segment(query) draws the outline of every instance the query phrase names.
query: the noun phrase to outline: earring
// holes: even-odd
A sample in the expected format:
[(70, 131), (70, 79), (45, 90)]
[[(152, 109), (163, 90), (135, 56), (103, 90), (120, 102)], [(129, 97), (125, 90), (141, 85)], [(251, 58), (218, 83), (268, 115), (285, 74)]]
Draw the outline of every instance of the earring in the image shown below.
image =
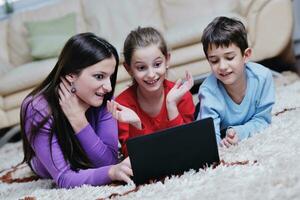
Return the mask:
[(73, 82), (71, 82), (71, 93), (75, 93), (76, 91), (76, 89)]

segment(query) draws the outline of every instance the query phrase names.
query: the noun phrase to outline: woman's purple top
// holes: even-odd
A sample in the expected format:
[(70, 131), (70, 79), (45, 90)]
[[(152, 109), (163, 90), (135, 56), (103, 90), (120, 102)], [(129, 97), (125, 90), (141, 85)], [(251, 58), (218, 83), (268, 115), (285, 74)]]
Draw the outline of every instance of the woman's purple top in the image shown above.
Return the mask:
[[(65, 160), (62, 151), (60, 147), (55, 132), (51, 142), (52, 152), (52, 159), (51, 157), (49, 141), (51, 128), (53, 121), (52, 115), (41, 129), (40, 129), (31, 145), (36, 155), (32, 158), (31, 163), (33, 169), (40, 177), (53, 179), (59, 187), (68, 188), (78, 186), (85, 184), (94, 185), (102, 185), (111, 182), (107, 172), (111, 166), (117, 163), (118, 140), (117, 131), (117, 122), (107, 110), (104, 106), (97, 108), (89, 108), (86, 115), (89, 124), (76, 134), (76, 136), (81, 145), (94, 167), (89, 169), (82, 169), (78, 171), (74, 171), (70, 168), (70, 164)], [(30, 133), (31, 125), (40, 122), (48, 115), (49, 111), (48, 103), (43, 97), (39, 96), (32, 101), (28, 106), (25, 119), (25, 131), (28, 139)], [(29, 98), (26, 98), (22, 105), (23, 113), (25, 107), (28, 103)]]

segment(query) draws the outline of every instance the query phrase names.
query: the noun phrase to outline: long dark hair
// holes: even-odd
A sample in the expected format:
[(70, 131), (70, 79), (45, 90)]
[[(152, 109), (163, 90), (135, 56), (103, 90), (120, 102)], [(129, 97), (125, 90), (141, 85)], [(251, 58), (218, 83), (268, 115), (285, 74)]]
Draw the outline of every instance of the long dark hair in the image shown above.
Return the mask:
[[(56, 64), (53, 69), (43, 82), (28, 95), (23, 102), (21, 108), (20, 116), (22, 136), (23, 142), (24, 158), (23, 162), (27, 162), (31, 167), (30, 161), (35, 154), (30, 144), (32, 143), (41, 128), (51, 119), (53, 122), (50, 132), (49, 143), (52, 156), (51, 142), (55, 133), (66, 162), (67, 160), (73, 170), (86, 169), (92, 167), (91, 163), (76, 137), (72, 128), (61, 108), (59, 104), (59, 100), (58, 89), (60, 81), (60, 77), (64, 77), (71, 73), (79, 75), (82, 70), (103, 60), (109, 58), (114, 57), (116, 61), (115, 71), (111, 77), (111, 83), (112, 91), (105, 96), (102, 106), (105, 106), (107, 101), (111, 99), (113, 95), (116, 83), (119, 60), (118, 54), (115, 48), (105, 40), (96, 36), (92, 33), (81, 33), (70, 38), (65, 45), (60, 55)], [(27, 112), (29, 105), (34, 107), (33, 101), (41, 96), (47, 101), (48, 111), (47, 117), (43, 115), (37, 108), (31, 116), (27, 116)], [(34, 115), (44, 116), (41, 121), (30, 124), (29, 133), (25, 134), (25, 124), (28, 117), (34, 118)]]

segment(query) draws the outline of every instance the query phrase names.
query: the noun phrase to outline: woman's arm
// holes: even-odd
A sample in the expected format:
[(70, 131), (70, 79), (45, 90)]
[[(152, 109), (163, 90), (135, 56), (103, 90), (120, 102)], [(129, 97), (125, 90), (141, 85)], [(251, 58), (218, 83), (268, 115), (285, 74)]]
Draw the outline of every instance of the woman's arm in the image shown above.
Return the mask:
[[(94, 165), (95, 167), (99, 167), (105, 165), (109, 165), (117, 163), (118, 139), (118, 131), (117, 122), (107, 110), (106, 108), (105, 108), (95, 110), (95, 112), (101, 112), (96, 115), (93, 116), (98, 116), (98, 119), (96, 119), (96, 127), (93, 128), (91, 125), (86, 126), (83, 130), (76, 134), (76, 136), (86, 153), (90, 160)], [(93, 113), (90, 114), (93, 115)]]
[[(59, 187), (68, 188), (78, 186), (85, 184), (96, 185), (101, 185), (109, 183), (111, 181), (108, 175), (109, 166), (110, 165), (92, 169), (80, 170), (76, 172), (71, 169), (69, 163), (66, 162), (64, 158), (63, 153), (58, 143), (56, 136), (53, 137), (50, 145), (49, 143), (50, 135), (50, 131), (52, 126), (52, 122), (51, 117), (39, 131), (33, 141), (31, 141), (31, 145), (34, 151), (37, 158), (43, 166), (48, 172)], [(31, 126), (42, 120), (44, 116), (37, 114), (32, 115), (27, 115), (26, 123), (25, 128), (27, 134), (31, 128)], [(38, 174), (39, 166), (34, 166)]]

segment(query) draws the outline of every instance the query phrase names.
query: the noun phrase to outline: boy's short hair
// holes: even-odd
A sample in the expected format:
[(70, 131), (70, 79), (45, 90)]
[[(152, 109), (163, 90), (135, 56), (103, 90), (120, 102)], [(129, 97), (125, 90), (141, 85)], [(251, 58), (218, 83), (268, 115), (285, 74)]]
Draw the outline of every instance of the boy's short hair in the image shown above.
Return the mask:
[(208, 26), (204, 29), (201, 41), (203, 45), (203, 49), (206, 56), (207, 58), (207, 51), (209, 47), (210, 49), (212, 44), (216, 45), (217, 49), (220, 46), (224, 46), (228, 47), (229, 45), (233, 43), (239, 47), (243, 56), (244, 52), (248, 47), (247, 34), (246, 29), (242, 22), (236, 19), (222, 16), (219, 17), (216, 17), (212, 22), (208, 24)]

